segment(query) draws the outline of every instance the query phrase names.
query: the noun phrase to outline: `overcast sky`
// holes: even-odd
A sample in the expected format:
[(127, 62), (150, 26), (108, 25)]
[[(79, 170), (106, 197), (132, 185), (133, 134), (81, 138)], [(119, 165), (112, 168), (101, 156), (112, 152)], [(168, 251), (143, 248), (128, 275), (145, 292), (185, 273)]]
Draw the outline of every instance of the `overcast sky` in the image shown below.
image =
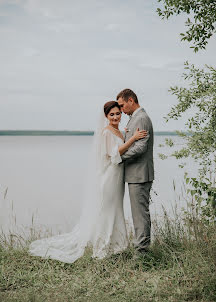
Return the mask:
[[(45, 129), (92, 130), (96, 125), (98, 109), (108, 100), (115, 100), (117, 93), (124, 88), (131, 88), (137, 93), (140, 103), (146, 110), (152, 119), (156, 131), (183, 129), (184, 120), (170, 122), (166, 124), (163, 118), (169, 111), (172, 105), (176, 103), (176, 98), (168, 93), (169, 86), (182, 83), (181, 78), (184, 60), (202, 66), (206, 63), (215, 66), (215, 56), (216, 42), (214, 36), (210, 41), (207, 50), (194, 54), (187, 43), (180, 42), (179, 33), (184, 31), (184, 17), (175, 17), (167, 21), (161, 20), (156, 13), (157, 1), (152, 0), (0, 0), (0, 129)], [(122, 123), (126, 122), (125, 116)]]

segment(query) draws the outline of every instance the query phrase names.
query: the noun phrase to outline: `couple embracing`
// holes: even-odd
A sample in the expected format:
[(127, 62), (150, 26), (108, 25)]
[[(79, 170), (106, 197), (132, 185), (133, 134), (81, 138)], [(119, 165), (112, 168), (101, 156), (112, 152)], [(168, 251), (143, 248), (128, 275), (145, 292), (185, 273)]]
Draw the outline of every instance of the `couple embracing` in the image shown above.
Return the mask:
[[(154, 177), (153, 156), (153, 130), (151, 121), (144, 109), (139, 104), (136, 94), (131, 89), (125, 89), (117, 95), (117, 101), (112, 101), (105, 103), (99, 120), (99, 124), (94, 135), (94, 139), (93, 154), (91, 158), (91, 169), (88, 181), (87, 197), (82, 207), (82, 213), (78, 222), (70, 233), (63, 234), (35, 241), (30, 244), (29, 250), (32, 255), (55, 259), (67, 263), (73, 263), (79, 258), (83, 256), (85, 249), (89, 244), (92, 247), (93, 257), (101, 259), (110, 255), (122, 252), (128, 247), (128, 237), (123, 208), (123, 203), (125, 182), (128, 183), (134, 229), (134, 245), (138, 254), (142, 255), (147, 252), (150, 244), (151, 230), (151, 222), (149, 208), (150, 191)], [(119, 124), (122, 112), (130, 116), (130, 118), (124, 132), (119, 131)]]

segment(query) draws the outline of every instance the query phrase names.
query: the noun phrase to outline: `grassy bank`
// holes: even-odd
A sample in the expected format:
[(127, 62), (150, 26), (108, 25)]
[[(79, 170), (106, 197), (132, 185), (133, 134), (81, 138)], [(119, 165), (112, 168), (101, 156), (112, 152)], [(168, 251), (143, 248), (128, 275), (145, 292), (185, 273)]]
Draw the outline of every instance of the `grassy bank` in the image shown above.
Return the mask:
[(215, 226), (206, 224), (196, 219), (184, 221), (184, 225), (177, 220), (172, 221), (165, 216), (162, 224), (155, 227), (154, 241), (148, 254), (138, 260), (133, 259), (134, 252), (132, 247), (122, 254), (113, 256), (107, 259), (101, 260), (91, 259), (90, 251), (86, 251), (85, 256), (73, 264), (66, 264), (51, 260), (46, 260), (36, 257), (31, 257), (28, 253), (26, 247), (14, 248), (12, 243), (2, 242), (0, 250), (0, 301), (74, 301), (78, 302), (89, 301), (96, 302), (117, 301), (135, 302), (166, 301), (178, 302), (185, 301), (200, 301), (211, 302), (216, 301), (216, 237)]

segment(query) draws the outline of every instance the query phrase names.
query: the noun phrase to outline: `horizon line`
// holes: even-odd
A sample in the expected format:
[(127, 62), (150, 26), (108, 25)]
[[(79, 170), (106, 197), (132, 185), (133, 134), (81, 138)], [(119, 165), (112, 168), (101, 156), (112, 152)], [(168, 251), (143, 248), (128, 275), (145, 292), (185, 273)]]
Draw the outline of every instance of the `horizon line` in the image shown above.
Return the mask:
[[(91, 129), (89, 130), (83, 130), (71, 129), (73, 130), (69, 129), (0, 129), (0, 132), (9, 131), (48, 131), (52, 132), (56, 131), (60, 132), (64, 131), (75, 132), (93, 132), (95, 131)], [(187, 131), (179, 130), (154, 130), (154, 132), (176, 132), (181, 131), (185, 132)]]
[[(29, 129), (27, 130), (0, 130), (0, 136), (23, 136), (27, 135), (38, 136), (51, 136), (60, 135), (64, 136), (86, 135), (91, 136), (95, 133), (94, 132), (93, 130), (35, 130)], [(154, 134), (157, 135), (177, 135), (177, 130), (173, 131), (154, 131)], [(186, 133), (188, 132), (183, 132)]]

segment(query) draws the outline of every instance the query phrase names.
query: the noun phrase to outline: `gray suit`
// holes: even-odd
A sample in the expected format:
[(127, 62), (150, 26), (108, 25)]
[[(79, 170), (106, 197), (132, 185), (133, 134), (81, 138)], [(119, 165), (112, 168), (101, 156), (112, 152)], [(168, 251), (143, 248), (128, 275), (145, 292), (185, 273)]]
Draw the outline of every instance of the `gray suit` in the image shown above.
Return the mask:
[(128, 131), (125, 135), (125, 141), (132, 137), (137, 128), (148, 131), (148, 135), (143, 139), (137, 141), (121, 156), (125, 166), (125, 182), (127, 182), (129, 186), (129, 190), (135, 233), (135, 245), (139, 251), (145, 250), (149, 247), (150, 241), (151, 224), (149, 208), (149, 203), (150, 191), (154, 177), (153, 152), (153, 145), (154, 137), (152, 124), (149, 117), (142, 107), (134, 116), (132, 116), (127, 125)]

